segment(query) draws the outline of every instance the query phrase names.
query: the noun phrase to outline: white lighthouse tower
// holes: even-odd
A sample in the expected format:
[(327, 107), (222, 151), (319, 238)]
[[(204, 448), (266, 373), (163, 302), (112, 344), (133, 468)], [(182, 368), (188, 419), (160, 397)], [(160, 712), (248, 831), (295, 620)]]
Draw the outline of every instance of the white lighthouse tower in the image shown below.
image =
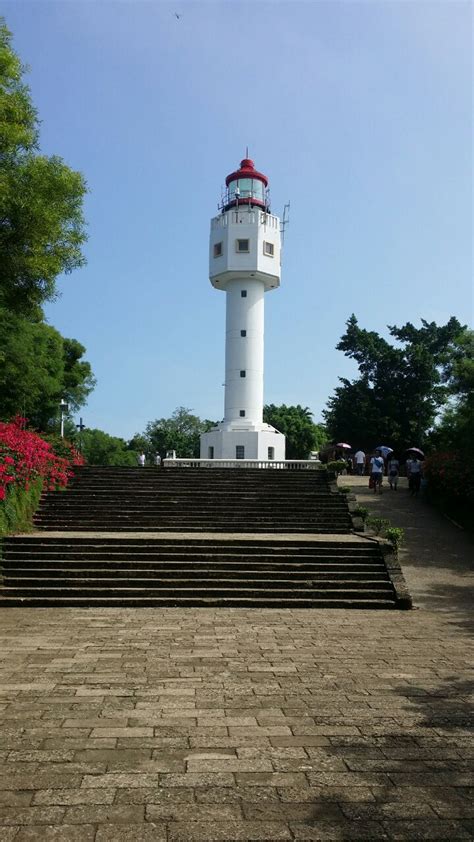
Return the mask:
[(200, 458), (285, 460), (285, 436), (263, 421), (264, 324), (264, 294), (280, 285), (280, 219), (270, 213), (267, 176), (255, 170), (253, 161), (245, 157), (239, 169), (226, 177), (226, 194), (219, 215), (211, 220), (209, 268), (210, 281), (215, 288), (226, 292), (225, 399), (224, 419), (219, 425), (201, 436)]

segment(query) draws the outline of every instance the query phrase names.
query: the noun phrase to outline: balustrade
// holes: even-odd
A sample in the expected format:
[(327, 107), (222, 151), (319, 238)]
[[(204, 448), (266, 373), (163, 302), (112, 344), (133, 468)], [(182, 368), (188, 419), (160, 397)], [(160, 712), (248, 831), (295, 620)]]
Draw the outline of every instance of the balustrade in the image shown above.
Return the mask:
[(277, 461), (246, 459), (212, 459), (190, 458), (177, 458), (175, 459), (164, 459), (163, 464), (165, 468), (235, 468), (240, 469), (244, 468), (288, 470), (317, 470), (321, 468), (320, 463), (313, 460), (289, 460)]

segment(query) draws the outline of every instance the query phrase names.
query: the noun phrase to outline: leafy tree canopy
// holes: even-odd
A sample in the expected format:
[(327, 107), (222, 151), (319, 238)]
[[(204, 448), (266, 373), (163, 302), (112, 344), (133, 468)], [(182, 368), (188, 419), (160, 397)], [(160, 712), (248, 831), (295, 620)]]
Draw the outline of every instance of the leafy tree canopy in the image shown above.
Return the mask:
[(474, 331), (466, 330), (459, 338), (455, 349), (446, 367), (446, 380), (450, 395), (448, 404), (430, 435), (430, 443), (436, 449), (442, 451), (460, 451), (464, 459), (469, 461), (471, 475), (474, 470)]
[(98, 429), (85, 429), (81, 434), (76, 437), (75, 443), (80, 449), (88, 465), (115, 466), (137, 466), (138, 462), (138, 454), (134, 450), (130, 449), (126, 441), (118, 437), (112, 436)]
[[(145, 435), (146, 442), (145, 453), (150, 455), (158, 453), (164, 458), (167, 450), (175, 450), (178, 457), (199, 457), (200, 449), (200, 435), (216, 425), (214, 421), (202, 420), (189, 409), (184, 407), (178, 407), (169, 418), (161, 418), (149, 423), (146, 428)], [(131, 441), (136, 443), (137, 437)]]
[(63, 272), (69, 272), (85, 263), (81, 248), (86, 239), (82, 206), (86, 186), (82, 175), (72, 170), (57, 156), (48, 157), (38, 153), (38, 116), (31, 101), (29, 89), (22, 81), (24, 69), (11, 45), (12, 35), (0, 17), (0, 263), (2, 268), (0, 279), (0, 305), (16, 312), (31, 313), (42, 303), (56, 296), (56, 277)]
[(5, 420), (18, 414), (28, 417), (31, 425), (40, 430), (47, 430), (52, 419), (58, 419), (59, 403), (63, 397), (73, 411), (84, 404), (95, 383), (90, 364), (81, 358), (85, 351), (84, 347), (75, 340), (63, 338), (59, 332), (42, 320), (32, 321), (22, 316), (0, 308), (0, 417)]
[(420, 329), (408, 323), (401, 327), (389, 326), (389, 331), (398, 344), (392, 344), (375, 332), (361, 329), (354, 314), (346, 323), (346, 331), (336, 347), (358, 363), (360, 378), (353, 381), (342, 378), (324, 413), (329, 434), (335, 440), (347, 441), (354, 446), (370, 449), (383, 442), (399, 449), (412, 445), (423, 446), (428, 432), (432, 426), (439, 411), (449, 397), (449, 381), (454, 375), (453, 360), (458, 352), (460, 339), (466, 330), (454, 316), (442, 327), (422, 320)]
[(321, 425), (317, 425), (313, 423), (311, 410), (307, 407), (282, 405), (278, 406), (272, 404), (264, 406), (263, 415), (263, 420), (274, 427), (286, 437), (286, 459), (307, 459), (310, 452), (320, 448), (324, 442), (324, 430)]

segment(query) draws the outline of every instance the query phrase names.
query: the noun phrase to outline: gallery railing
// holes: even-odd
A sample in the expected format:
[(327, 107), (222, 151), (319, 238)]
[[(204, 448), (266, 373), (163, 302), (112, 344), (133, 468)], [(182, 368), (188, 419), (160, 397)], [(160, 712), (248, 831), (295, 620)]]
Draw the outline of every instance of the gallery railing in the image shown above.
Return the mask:
[(174, 459), (164, 459), (163, 464), (165, 468), (235, 468), (240, 469), (244, 468), (265, 469), (296, 470), (316, 470), (321, 467), (321, 463), (314, 460), (285, 460), (281, 461), (271, 460), (239, 459), (216, 459), (184, 458), (176, 458)]

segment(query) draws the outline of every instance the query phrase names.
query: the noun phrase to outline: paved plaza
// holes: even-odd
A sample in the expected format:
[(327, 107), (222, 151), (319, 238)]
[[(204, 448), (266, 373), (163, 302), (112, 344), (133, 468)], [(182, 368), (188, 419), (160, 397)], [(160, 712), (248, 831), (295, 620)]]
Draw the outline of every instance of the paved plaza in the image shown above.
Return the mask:
[(370, 498), (366, 479), (343, 478), (343, 484), (353, 483), (360, 501), (407, 530), (401, 560), (415, 606), (414, 611), (191, 609), (7, 609), (0, 612), (1, 661), (0, 840), (30, 840), (196, 842), (267, 840), (474, 839), (472, 697), (469, 668), (472, 643), (472, 544), (467, 535), (417, 499), (411, 500), (405, 488)]

